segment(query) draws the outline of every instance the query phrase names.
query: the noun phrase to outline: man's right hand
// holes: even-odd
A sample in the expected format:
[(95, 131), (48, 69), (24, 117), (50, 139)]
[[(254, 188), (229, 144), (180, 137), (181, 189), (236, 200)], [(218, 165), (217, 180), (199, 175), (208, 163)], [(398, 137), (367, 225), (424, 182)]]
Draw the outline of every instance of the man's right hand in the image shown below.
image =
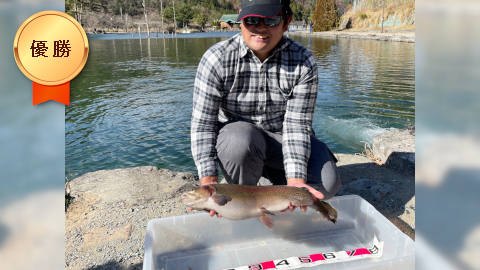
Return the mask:
[(200, 185), (202, 186), (212, 184), (218, 184), (218, 176), (206, 176), (200, 179)]
[[(200, 179), (200, 184), (201, 186), (213, 184), (218, 184), (218, 176), (206, 176)], [(217, 215), (218, 218), (223, 217), (215, 211), (213, 210), (207, 211), (209, 210), (204, 210), (212, 217), (215, 215)], [(193, 210), (193, 208), (188, 208), (191, 210)]]

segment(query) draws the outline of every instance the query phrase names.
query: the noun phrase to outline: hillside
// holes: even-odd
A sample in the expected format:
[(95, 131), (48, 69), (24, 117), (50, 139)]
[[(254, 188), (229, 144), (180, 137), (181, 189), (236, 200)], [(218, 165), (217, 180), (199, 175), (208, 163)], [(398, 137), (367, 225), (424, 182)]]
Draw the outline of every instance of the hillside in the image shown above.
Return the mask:
[[(139, 26), (142, 32), (146, 30), (145, 17), (144, 13), (146, 10), (149, 27), (152, 31), (157, 31), (161, 30), (162, 18), (161, 16), (163, 8), (163, 17), (165, 26), (170, 32), (173, 27), (174, 16), (179, 28), (194, 23), (202, 26), (218, 21), (222, 15), (229, 14), (237, 14), (240, 9), (241, 0), (126, 0), (65, 0), (65, 12), (70, 15), (80, 22), (87, 32), (93, 31), (94, 29), (111, 32), (126, 32), (138, 31)], [(295, 21), (307, 21), (311, 20), (316, 0), (292, 0), (290, 6), (292, 9)], [(336, 0), (339, 4), (339, 12), (343, 15), (343, 7), (353, 2), (353, 0)], [(175, 5), (175, 17), (173, 7)]]
[[(65, 11), (81, 23), (87, 33), (96, 30), (111, 32), (128, 32), (147, 31), (147, 27), (145, 22), (147, 17), (150, 32), (162, 32), (162, 19), (161, 15), (163, 10), (163, 23), (167, 31), (171, 32), (174, 28), (174, 18), (177, 23), (177, 28), (193, 25), (198, 28), (211, 25), (218, 22), (221, 16), (227, 14), (237, 14), (240, 8), (241, 0), (65, 0)], [(382, 8), (385, 5), (384, 16), (384, 27), (388, 29), (415, 29), (415, 0), (386, 0), (382, 2), (371, 0), (335, 0), (335, 8), (340, 16), (341, 30), (350, 29), (357, 31), (372, 30), (377, 30), (381, 28)], [(293, 20), (297, 22), (310, 22), (312, 17), (317, 0), (291, 0), (291, 8), (293, 12)]]
[(344, 14), (341, 18), (341, 30), (347, 29), (353, 31), (381, 30), (382, 20), (382, 12), (384, 20), (383, 25), (384, 29), (393, 30), (415, 30), (415, 3), (402, 6), (394, 6), (388, 7), (383, 10), (381, 8), (359, 11), (356, 12), (350, 11)]

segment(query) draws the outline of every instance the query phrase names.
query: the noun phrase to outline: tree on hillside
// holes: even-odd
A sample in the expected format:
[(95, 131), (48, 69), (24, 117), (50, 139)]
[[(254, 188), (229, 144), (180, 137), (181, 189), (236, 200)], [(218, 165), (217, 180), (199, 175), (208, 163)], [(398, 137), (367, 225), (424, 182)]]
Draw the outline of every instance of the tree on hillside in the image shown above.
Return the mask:
[(164, 17), (167, 22), (173, 22), (174, 20), (174, 15), (173, 8), (172, 4), (168, 4), (163, 10), (164, 13)]
[(291, 10), (292, 8), (293, 16), (293, 20), (295, 21), (299, 21), (303, 19), (303, 16), (304, 8), (301, 4), (294, 2), (293, 1), (290, 5)]
[(195, 10), (191, 9), (189, 5), (185, 4), (182, 4), (177, 7), (177, 20), (182, 22), (184, 28), (185, 26), (185, 24), (187, 24), (193, 19), (194, 11)]
[[(116, 15), (120, 15), (120, 13), (128, 14), (132, 16), (135, 16), (144, 13), (143, 7), (142, 4), (143, 0), (116, 0), (114, 1), (110, 1), (109, 7), (111, 11), (112, 12)], [(147, 6), (150, 6), (150, 1), (147, 1)]]
[(314, 10), (309, 8), (305, 8), (307, 9), (304, 9), (303, 13), (303, 17), (302, 19), (306, 22), (308, 22), (312, 21), (313, 17), (313, 12)]
[(216, 10), (219, 6), (218, 2), (216, 1), (218, 0), (203, 0), (205, 1), (201, 1), (201, 5), (209, 10)]
[(200, 12), (200, 14), (199, 12), (196, 18), (196, 22), (202, 27), (202, 30), (207, 22), (208, 18), (208, 17), (204, 12)]
[(76, 1), (72, 0), (65, 0), (65, 13), (66, 13), (72, 17), (76, 19), (77, 19), (77, 12)]
[(313, 20), (314, 26), (313, 31), (317, 32), (322, 31), (327, 31), (332, 30), (338, 27), (340, 19), (338, 12), (336, 7), (335, 0), (318, 0), (313, 14)]
[(347, 10), (348, 12), (347, 6), (352, 5), (353, 1), (354, 0), (336, 0), (337, 11), (341, 17)]

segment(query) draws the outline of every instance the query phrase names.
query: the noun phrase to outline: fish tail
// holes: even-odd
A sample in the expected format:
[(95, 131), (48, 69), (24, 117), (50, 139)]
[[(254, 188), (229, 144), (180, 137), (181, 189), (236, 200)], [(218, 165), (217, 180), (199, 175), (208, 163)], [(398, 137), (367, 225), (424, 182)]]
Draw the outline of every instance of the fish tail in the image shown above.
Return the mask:
[(336, 224), (338, 215), (336, 210), (329, 204), (318, 199), (315, 199), (315, 202), (311, 205), (309, 206), (317, 212), (328, 220), (335, 224)]

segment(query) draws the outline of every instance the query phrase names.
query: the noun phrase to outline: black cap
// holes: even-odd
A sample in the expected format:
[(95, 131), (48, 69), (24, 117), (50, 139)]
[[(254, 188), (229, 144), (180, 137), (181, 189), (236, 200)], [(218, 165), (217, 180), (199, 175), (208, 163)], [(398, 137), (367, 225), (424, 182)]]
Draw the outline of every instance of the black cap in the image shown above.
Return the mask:
[(239, 21), (246, 17), (255, 16), (269, 18), (276, 16), (281, 10), (284, 6), (290, 10), (289, 6), (290, 4), (290, 0), (242, 0), (241, 5), (241, 12), (236, 20)]

